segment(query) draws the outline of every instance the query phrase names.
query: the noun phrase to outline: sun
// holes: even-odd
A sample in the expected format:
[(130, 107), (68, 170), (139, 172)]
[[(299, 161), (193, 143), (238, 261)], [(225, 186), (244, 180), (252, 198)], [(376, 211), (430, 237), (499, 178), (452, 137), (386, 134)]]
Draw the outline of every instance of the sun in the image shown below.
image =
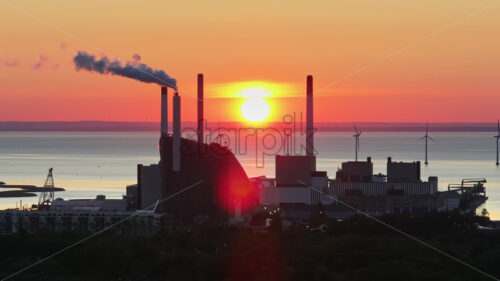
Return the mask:
[(260, 122), (266, 120), (270, 113), (270, 107), (267, 101), (261, 98), (249, 98), (241, 105), (241, 113), (243, 117), (247, 120), (251, 122)]

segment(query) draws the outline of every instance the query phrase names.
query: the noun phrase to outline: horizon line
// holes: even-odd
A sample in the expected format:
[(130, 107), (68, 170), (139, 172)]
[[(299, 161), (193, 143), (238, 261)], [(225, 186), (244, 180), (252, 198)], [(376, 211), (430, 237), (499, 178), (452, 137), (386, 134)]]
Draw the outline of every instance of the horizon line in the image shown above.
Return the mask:
[[(160, 131), (160, 122), (142, 121), (113, 121), (83, 120), (81, 121), (0, 121), (0, 131), (9, 132), (47, 131), (100, 132), (151, 132)], [(356, 125), (366, 132), (425, 132), (427, 122), (376, 122), (370, 121), (366, 122), (315, 122), (315, 129), (319, 132), (352, 132), (352, 126)], [(431, 132), (497, 132), (497, 122), (433, 122), (431, 128)], [(224, 122), (206, 122), (206, 128), (213, 128), (233, 126), (236, 128), (241, 128), (258, 129), (262, 130), (271, 128), (278, 129), (290, 128), (291, 124), (285, 124), (281, 122), (269, 122), (256, 124), (234, 121), (228, 121)], [(197, 122), (193, 121), (184, 121), (181, 126), (185, 129), (188, 127), (197, 128)]]

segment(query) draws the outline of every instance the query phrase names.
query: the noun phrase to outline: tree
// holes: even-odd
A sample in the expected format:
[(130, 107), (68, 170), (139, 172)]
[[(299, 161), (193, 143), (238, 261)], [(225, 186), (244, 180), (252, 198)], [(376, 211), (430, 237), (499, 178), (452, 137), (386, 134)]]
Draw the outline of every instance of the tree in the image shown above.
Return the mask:
[(487, 209), (485, 208), (483, 208), (481, 212), (482, 217), (489, 217), (489, 213)]
[(322, 205), (320, 201), (314, 208), (311, 213), (309, 219), (309, 223), (311, 227), (316, 227), (320, 225), (325, 223), (327, 219), (323, 205)]

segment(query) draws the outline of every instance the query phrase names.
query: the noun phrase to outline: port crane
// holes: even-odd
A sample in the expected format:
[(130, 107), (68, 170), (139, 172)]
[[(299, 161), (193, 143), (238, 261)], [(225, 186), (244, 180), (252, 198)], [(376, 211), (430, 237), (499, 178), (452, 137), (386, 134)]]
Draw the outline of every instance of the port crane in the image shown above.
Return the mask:
[(482, 193), (484, 197), (485, 195), (485, 190), (484, 183), (486, 183), (487, 182), (485, 178), (471, 178), (469, 179), (462, 179), (462, 182), (459, 184), (449, 184), (448, 187), (448, 191), (453, 190), (451, 189), (456, 190), (461, 193), (468, 192), (470, 192), (474, 194), (480, 194)]
[(55, 189), (53, 175), (52, 170), (53, 172), (53, 168), (50, 168), (45, 181), (42, 192), (40, 194), (37, 209), (45, 209), (49, 207), (51, 202), (54, 200), (54, 191)]
[(460, 196), (460, 200), (458, 208), (462, 211), (469, 211), (474, 210), (482, 204), (489, 198), (486, 195), (486, 189), (484, 185), (486, 182), (486, 178), (472, 178), (468, 179), (463, 179), (460, 184), (448, 184), (448, 191), (453, 190), (457, 192)]

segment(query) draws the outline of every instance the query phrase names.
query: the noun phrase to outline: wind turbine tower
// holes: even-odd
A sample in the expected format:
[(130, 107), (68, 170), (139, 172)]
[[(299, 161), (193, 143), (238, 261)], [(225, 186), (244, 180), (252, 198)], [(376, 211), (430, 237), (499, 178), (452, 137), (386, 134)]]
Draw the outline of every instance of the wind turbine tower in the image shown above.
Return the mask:
[(499, 166), (499, 148), (500, 132), (500, 120), (498, 120), (497, 123), (497, 135), (493, 137), (497, 138), (496, 139), (496, 166)]
[(426, 134), (419, 140), (425, 140), (425, 165), (428, 165), (428, 140), (433, 140), (431, 141), (437, 142), (434, 139), (429, 136), (429, 127), (427, 122), (426, 127)]
[(355, 159), (356, 163), (358, 161), (358, 157), (359, 143), (359, 138), (362, 132), (363, 131), (358, 131), (356, 126), (353, 126), (355, 133), (353, 136), (355, 139)]

